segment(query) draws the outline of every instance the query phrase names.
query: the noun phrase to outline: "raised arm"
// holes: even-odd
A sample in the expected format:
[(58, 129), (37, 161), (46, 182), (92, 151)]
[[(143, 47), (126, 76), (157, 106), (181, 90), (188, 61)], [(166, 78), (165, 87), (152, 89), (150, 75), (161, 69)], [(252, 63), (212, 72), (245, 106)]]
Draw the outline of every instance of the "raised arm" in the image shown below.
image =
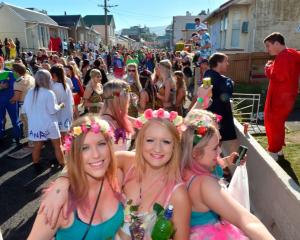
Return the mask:
[(208, 177), (203, 177), (200, 187), (201, 198), (206, 206), (210, 209), (218, 214), (224, 219), (241, 229), (245, 235), (254, 240), (273, 240), (275, 239), (257, 217), (250, 213), (235, 200), (218, 184), (217, 180), (207, 176)]

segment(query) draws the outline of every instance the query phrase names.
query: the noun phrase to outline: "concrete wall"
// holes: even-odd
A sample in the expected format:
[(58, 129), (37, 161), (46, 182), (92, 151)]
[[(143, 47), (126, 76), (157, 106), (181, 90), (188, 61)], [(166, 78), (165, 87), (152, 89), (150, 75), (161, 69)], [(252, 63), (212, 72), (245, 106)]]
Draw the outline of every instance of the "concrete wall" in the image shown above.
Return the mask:
[(264, 51), (263, 39), (268, 35), (273, 32), (281, 32), (285, 36), (287, 45), (293, 48), (300, 49), (300, 0), (256, 0), (257, 10), (257, 18), (256, 20), (257, 24), (255, 42), (255, 47), (257, 51)]
[(3, 42), (5, 38), (10, 38), (14, 40), (14, 42), (16, 37), (19, 39), (21, 47), (25, 47), (27, 48), (28, 46), (25, 34), (25, 24), (22, 19), (21, 19), (17, 16), (5, 5), (4, 6), (0, 8), (0, 38)]
[(235, 119), (235, 123), (238, 140), (244, 145), (249, 146), (247, 167), (249, 179), (249, 185), (251, 204), (251, 208), (256, 216), (263, 222), (272, 233), (277, 240), (295, 240), (300, 239), (300, 188), (281, 168), (257, 142), (252, 136), (245, 136), (243, 133), (243, 127)]

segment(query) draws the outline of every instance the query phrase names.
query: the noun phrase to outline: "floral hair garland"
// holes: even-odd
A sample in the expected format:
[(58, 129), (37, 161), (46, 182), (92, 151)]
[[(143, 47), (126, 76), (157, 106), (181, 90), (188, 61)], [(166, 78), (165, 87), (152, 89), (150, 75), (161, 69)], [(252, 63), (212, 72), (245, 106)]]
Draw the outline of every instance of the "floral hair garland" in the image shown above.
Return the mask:
[(126, 93), (126, 94), (130, 93), (131, 89), (130, 90), (130, 86), (129, 86), (122, 88), (122, 89), (121, 91), (117, 91), (113, 92), (111, 96), (106, 97), (103, 99), (114, 99), (115, 97), (119, 97), (123, 94)]
[(141, 129), (145, 123), (154, 118), (161, 119), (166, 119), (170, 121), (174, 126), (179, 127), (183, 122), (183, 118), (180, 116), (179, 116), (177, 112), (173, 111), (169, 112), (164, 110), (164, 109), (161, 108), (157, 110), (148, 109), (138, 118), (137, 118), (135, 122), (135, 126), (137, 129)]
[(213, 118), (207, 115), (203, 115), (201, 116), (194, 114), (196, 115), (191, 115), (190, 118), (192, 122), (191, 125), (194, 125), (196, 128), (194, 132), (193, 145), (194, 146), (198, 144), (206, 134), (210, 125), (214, 124), (214, 122), (218, 123), (222, 120), (222, 116), (216, 114), (215, 113)]
[(110, 126), (107, 121), (101, 120), (96, 121), (98, 122), (94, 121), (89, 124), (84, 123), (79, 126), (73, 127), (73, 128), (69, 133), (69, 134), (64, 137), (64, 148), (68, 153), (71, 149), (73, 139), (79, 136), (84, 133), (86, 133), (89, 131), (91, 131), (96, 134), (101, 132), (101, 133), (105, 134), (109, 134), (111, 137), (112, 135)]

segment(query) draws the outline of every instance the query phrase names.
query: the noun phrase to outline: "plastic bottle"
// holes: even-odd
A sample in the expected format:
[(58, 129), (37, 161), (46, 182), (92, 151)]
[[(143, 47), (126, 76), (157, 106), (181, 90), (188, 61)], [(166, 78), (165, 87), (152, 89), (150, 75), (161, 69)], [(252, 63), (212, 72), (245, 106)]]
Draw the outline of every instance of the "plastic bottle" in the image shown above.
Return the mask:
[(153, 228), (151, 236), (152, 238), (152, 240), (166, 240), (170, 239), (174, 231), (174, 227), (172, 222), (171, 219), (173, 215), (173, 206), (169, 204), (163, 215), (159, 215)]

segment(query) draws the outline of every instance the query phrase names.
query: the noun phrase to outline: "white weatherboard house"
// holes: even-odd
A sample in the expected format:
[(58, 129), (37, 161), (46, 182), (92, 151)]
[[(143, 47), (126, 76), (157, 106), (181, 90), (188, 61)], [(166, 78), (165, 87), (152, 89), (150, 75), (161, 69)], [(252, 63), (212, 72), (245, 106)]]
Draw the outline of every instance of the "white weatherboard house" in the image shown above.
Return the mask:
[(18, 38), (21, 44), (21, 51), (41, 49), (42, 48), (48, 48), (50, 36), (59, 37), (63, 40), (64, 39), (68, 39), (68, 28), (60, 26), (52, 19), (44, 13), (14, 6), (6, 3), (0, 3), (0, 38), (2, 41), (6, 38), (10, 38), (14, 40)]

